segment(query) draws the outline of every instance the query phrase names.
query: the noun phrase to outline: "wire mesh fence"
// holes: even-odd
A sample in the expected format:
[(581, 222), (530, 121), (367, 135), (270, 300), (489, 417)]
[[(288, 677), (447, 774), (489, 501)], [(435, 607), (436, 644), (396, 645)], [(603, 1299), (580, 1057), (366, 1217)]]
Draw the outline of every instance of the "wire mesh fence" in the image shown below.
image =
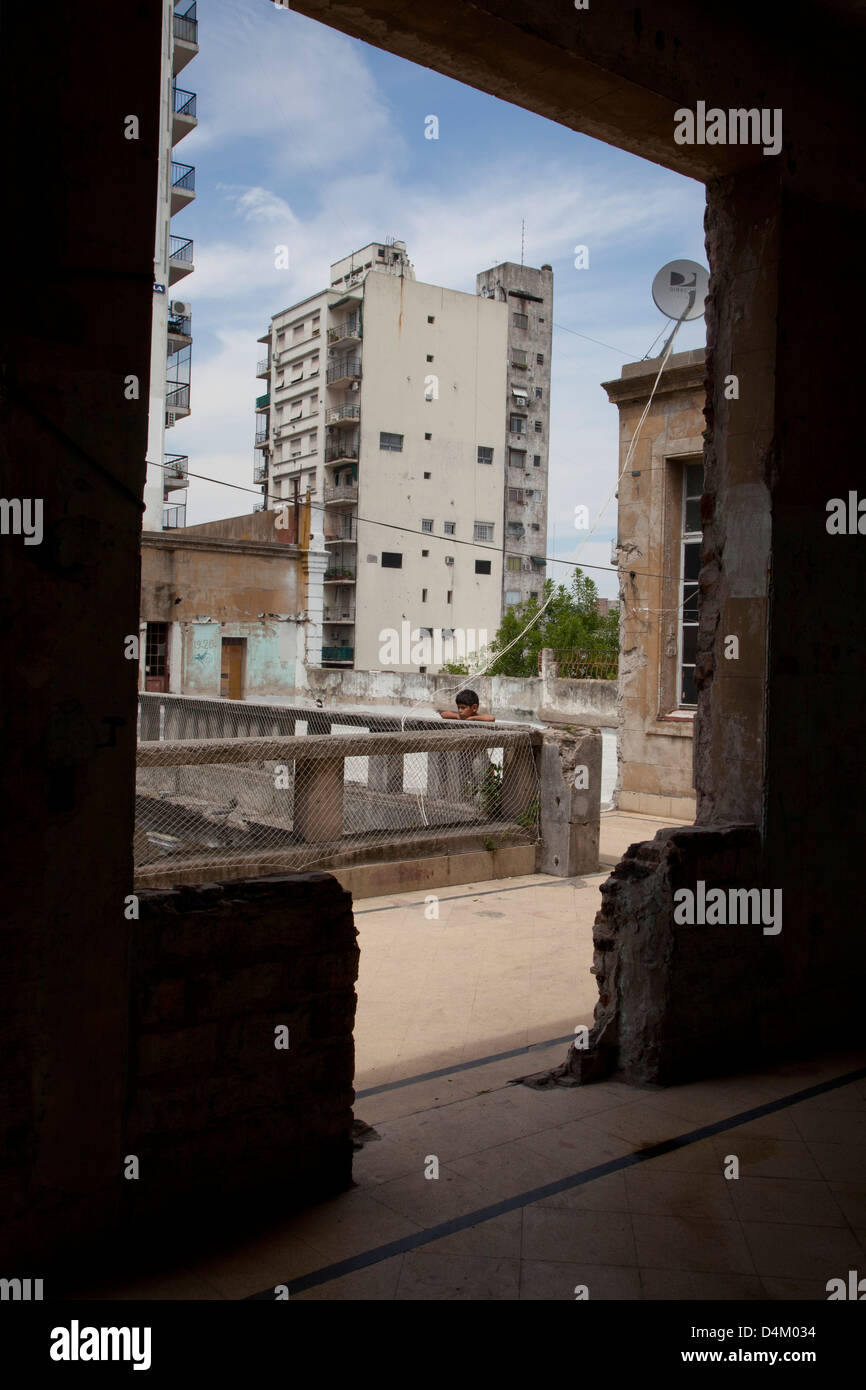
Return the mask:
[[(552, 659), (556, 666), (556, 674), (558, 678), (580, 680), (595, 679), (616, 680), (618, 672), (618, 653), (614, 651), (583, 649), (552, 649)], [(539, 673), (541, 670), (541, 653), (539, 653)]]
[[(251, 718), (261, 726), (271, 715), (294, 730), (205, 738), (142, 738), (139, 747), (136, 794), (135, 867), (138, 886), (341, 864), (423, 851), (425, 841), (456, 849), (481, 846), (488, 839), (517, 843), (537, 840), (539, 793), (531, 731), (411, 720), (421, 728), (400, 731), (400, 721), (384, 716), (362, 725), (346, 723), (342, 712), (220, 706), (219, 713), (247, 727)], [(309, 715), (321, 715), (330, 726), (318, 734), (298, 726), (316, 722)], [(217, 722), (213, 711), (188, 709), (187, 718)], [(384, 731), (371, 728), (371, 722), (398, 724)], [(161, 710), (163, 730), (174, 721)]]

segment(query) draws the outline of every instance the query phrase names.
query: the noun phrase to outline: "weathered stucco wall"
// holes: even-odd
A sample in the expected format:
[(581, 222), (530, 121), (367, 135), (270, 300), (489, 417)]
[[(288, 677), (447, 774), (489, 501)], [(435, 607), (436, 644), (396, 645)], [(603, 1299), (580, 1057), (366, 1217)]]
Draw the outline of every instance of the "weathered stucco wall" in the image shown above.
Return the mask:
[(271, 617), (295, 615), (304, 608), (304, 584), (300, 550), (287, 544), (234, 540), (218, 537), (202, 538), (164, 531), (142, 536), (141, 616), (144, 621), (193, 621), (205, 617), (224, 622), (257, 620), (264, 615)]

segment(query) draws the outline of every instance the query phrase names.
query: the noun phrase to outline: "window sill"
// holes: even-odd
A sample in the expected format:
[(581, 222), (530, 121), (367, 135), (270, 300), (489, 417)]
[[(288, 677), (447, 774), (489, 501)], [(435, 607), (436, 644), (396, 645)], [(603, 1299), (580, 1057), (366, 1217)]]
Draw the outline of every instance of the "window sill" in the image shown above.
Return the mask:
[(683, 737), (693, 738), (694, 711), (675, 710), (663, 715), (646, 720), (645, 731), (648, 735), (655, 734), (664, 736)]

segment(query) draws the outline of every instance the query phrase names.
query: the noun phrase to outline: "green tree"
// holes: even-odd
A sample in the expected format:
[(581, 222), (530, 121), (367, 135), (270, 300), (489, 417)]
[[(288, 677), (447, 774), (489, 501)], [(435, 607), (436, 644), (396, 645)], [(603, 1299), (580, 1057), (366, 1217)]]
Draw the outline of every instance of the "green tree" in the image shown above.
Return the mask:
[[(508, 610), (487, 652), (488, 660), (492, 659), (489, 674), (513, 676), (533, 676), (538, 674), (541, 648), (546, 647), (563, 650), (581, 649), (601, 653), (616, 653), (618, 649), (618, 612), (616, 608), (605, 616), (599, 615), (597, 607), (598, 594), (596, 584), (578, 568), (573, 574), (570, 586), (562, 584), (555, 586), (553, 580), (546, 580), (542, 599), (531, 598)], [(540, 606), (553, 595), (541, 617), (509, 652), (505, 650), (538, 613)]]

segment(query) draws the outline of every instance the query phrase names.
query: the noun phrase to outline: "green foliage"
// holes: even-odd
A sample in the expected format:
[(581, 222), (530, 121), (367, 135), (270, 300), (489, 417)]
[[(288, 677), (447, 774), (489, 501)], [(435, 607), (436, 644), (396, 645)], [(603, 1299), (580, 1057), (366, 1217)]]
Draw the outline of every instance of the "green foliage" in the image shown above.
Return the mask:
[[(603, 617), (597, 611), (597, 586), (579, 569), (575, 569), (570, 587), (547, 579), (542, 599), (531, 598), (507, 611), (488, 651), (489, 657), (494, 658), (489, 674), (526, 677), (538, 675), (540, 650), (545, 647), (557, 649), (584, 649), (601, 653), (617, 653), (619, 612), (615, 609)], [(553, 597), (540, 620), (532, 626), (521, 641), (503, 656), (496, 657), (528, 624), (551, 593)]]
[(457, 675), (469, 675), (469, 667), (467, 664), (455, 663), (445, 663), (440, 669), (441, 673)]

